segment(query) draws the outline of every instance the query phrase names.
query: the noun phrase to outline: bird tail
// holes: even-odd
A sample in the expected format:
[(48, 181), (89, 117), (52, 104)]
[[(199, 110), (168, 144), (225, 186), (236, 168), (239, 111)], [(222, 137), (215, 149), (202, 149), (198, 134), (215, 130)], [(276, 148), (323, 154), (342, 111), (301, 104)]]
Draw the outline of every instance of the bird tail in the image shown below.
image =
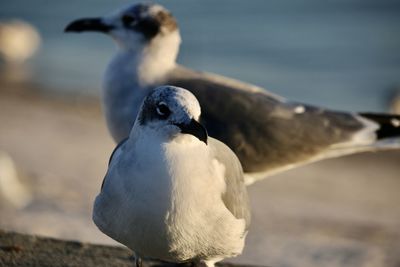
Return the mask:
[(333, 146), (331, 151), (333, 155), (329, 157), (339, 156), (361, 152), (400, 149), (400, 115), (375, 113), (358, 113), (357, 116), (359, 120), (366, 126), (353, 137), (353, 140), (348, 143), (339, 144)]
[(245, 173), (245, 184), (249, 185), (268, 176), (302, 165), (325, 159), (338, 157), (356, 153), (376, 151), (395, 150), (400, 149), (400, 115), (391, 114), (369, 113), (359, 113), (354, 115), (354, 118), (358, 120), (362, 125), (363, 127), (353, 134), (352, 138), (344, 142), (333, 144), (327, 149), (311, 158), (306, 159), (305, 161), (297, 162), (293, 164), (287, 165), (261, 173)]
[(397, 138), (398, 140), (400, 137), (400, 115), (383, 114), (375, 113), (359, 113), (360, 116), (376, 123), (380, 126), (379, 127), (376, 132), (376, 137), (377, 141), (387, 139)]

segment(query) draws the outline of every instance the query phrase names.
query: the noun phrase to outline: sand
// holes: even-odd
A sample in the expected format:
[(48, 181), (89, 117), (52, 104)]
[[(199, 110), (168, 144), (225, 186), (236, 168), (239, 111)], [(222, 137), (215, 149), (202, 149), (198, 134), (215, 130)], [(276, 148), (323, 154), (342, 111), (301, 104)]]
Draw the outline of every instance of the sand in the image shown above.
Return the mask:
[[(244, 254), (229, 262), (274, 266), (400, 266), (400, 151), (361, 154), (321, 162), (288, 171), (252, 185), (249, 189), (253, 212), (253, 219)], [(29, 91), (3, 86), (0, 90), (0, 152), (12, 159), (16, 167), (18, 183), (25, 190), (13, 200), (1, 193), (7, 190), (3, 184), (0, 193), (0, 228), (55, 237), (99, 243), (117, 244), (98, 230), (91, 221), (91, 209), (93, 200), (98, 192), (107, 167), (108, 158), (114, 146), (105, 126), (97, 99), (89, 99), (67, 96), (50, 96), (33, 90)], [(17, 201), (25, 196), (32, 199), (27, 204)]]

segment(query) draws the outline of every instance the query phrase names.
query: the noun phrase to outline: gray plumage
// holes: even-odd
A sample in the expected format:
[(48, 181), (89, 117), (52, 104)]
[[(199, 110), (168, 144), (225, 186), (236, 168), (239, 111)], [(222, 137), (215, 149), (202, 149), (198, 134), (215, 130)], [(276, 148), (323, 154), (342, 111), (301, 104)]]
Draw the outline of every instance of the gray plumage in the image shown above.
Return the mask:
[[(92, 30), (97, 27), (102, 33), (106, 29), (111, 29), (106, 32), (116, 40), (119, 50), (109, 65), (104, 78), (103, 99), (105, 115), (109, 129), (116, 142), (126, 138), (137, 114), (141, 102), (149, 90), (164, 84), (179, 86), (190, 90), (199, 100), (203, 111), (201, 120), (208, 129), (209, 135), (225, 143), (235, 152), (243, 166), (245, 173), (257, 179), (303, 164), (322, 159), (364, 151), (399, 148), (400, 124), (400, 116), (384, 115), (386, 120), (376, 119), (376, 114), (360, 114), (345, 112), (338, 112), (286, 100), (259, 87), (224, 77), (202, 72), (197, 72), (176, 64), (180, 41), (179, 31), (175, 20), (169, 11), (159, 5), (149, 4), (137, 4), (100, 19), (92, 20), (97, 26), (88, 26), (88, 20), (79, 20), (70, 24), (66, 31)], [(126, 26), (124, 22), (127, 16), (134, 19), (134, 25)]]
[(195, 71), (179, 66), (168, 74), (168, 78), (161, 83), (189, 88), (203, 106), (202, 119), (210, 135), (222, 141), (234, 150), (244, 167), (245, 172), (260, 172), (299, 162), (305, 161), (325, 151), (333, 145), (350, 141), (356, 133), (364, 128), (365, 124), (353, 114), (342, 112), (337, 112), (293, 102), (289, 102), (265, 91), (257, 90), (253, 86), (224, 78)]
[(227, 208), (236, 218), (240, 219), (244, 219), (246, 223), (246, 231), (250, 224), (250, 215), (249, 202), (248, 198), (247, 191), (243, 186), (244, 184), (244, 180), (242, 167), (238, 159), (226, 145), (216, 139), (210, 138), (209, 141), (210, 150), (212, 151), (212, 156), (214, 157), (225, 166), (226, 173), (225, 178), (226, 190), (222, 195), (222, 199), (224, 203)]

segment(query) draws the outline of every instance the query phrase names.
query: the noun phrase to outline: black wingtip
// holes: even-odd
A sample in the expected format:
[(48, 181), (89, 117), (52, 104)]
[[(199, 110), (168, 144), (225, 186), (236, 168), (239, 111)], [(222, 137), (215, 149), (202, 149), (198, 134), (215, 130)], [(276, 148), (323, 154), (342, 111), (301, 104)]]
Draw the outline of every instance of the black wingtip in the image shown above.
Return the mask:
[(379, 124), (380, 126), (376, 133), (377, 135), (377, 139), (379, 140), (387, 138), (399, 137), (400, 139), (400, 115), (390, 114), (368, 113), (362, 113), (358, 114), (365, 118), (373, 121)]

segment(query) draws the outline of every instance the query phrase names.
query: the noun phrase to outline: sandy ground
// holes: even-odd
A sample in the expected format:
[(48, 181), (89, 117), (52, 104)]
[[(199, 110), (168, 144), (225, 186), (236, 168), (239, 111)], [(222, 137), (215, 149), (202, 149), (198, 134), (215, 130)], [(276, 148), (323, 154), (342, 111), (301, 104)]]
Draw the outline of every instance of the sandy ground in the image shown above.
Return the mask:
[[(349, 266), (394, 267), (400, 265), (400, 151), (357, 155), (321, 162), (289, 171), (252, 185), (249, 189), (252, 203), (253, 219), (244, 254), (232, 261), (249, 264), (276, 266)], [(17, 168), (17, 184), (25, 190), (11, 196), (7, 196), (13, 182), (0, 182), (0, 228), (57, 237), (101, 243), (115, 244), (112, 240), (100, 233), (91, 221), (91, 210), (92, 202), (100, 188), (110, 154), (114, 145), (107, 132), (97, 101), (56, 97), (44, 97), (37, 94), (4, 90), (0, 89), (0, 153), (6, 158), (10, 157)], [(32, 197), (28, 203), (22, 205), (20, 200)]]

